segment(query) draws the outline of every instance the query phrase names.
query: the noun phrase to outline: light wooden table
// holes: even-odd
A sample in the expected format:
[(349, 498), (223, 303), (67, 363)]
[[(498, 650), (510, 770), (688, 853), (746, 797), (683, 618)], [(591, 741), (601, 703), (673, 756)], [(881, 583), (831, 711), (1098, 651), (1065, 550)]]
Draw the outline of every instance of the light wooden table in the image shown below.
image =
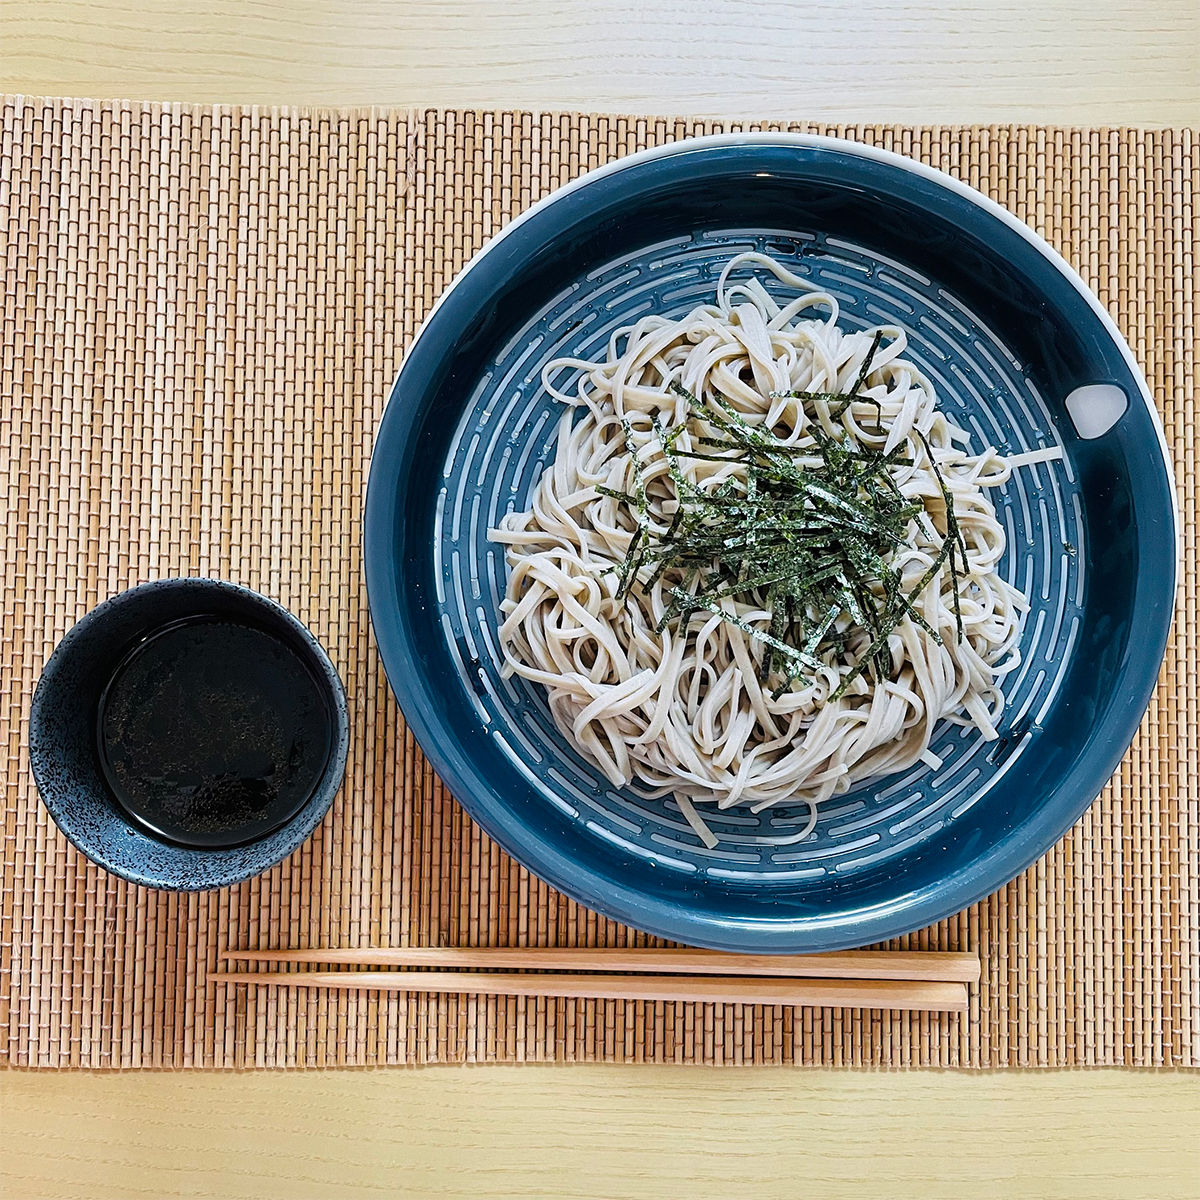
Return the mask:
[(579, 1065), (570, 1067), (477, 1067), (317, 1073), (80, 1075), (0, 1074), (4, 1111), (0, 1131), (5, 1200), (59, 1197), (87, 1200), (181, 1197), (221, 1200), (411, 1200), (456, 1197), (567, 1200), (989, 1200), (1193, 1200), (1200, 1192), (1200, 1092), (1187, 1074), (1124, 1071), (951, 1073)]
[[(7, 1200), (41, 1197), (419, 1197), (829, 1197), (1119, 1200), (1200, 1198), (1200, 1077), (1193, 1073), (1114, 1072), (896, 1073), (578, 1066), (291, 1074), (0, 1074), (0, 1166)], [(698, 115), (960, 123), (999, 121), (1163, 125), (1200, 123), (1200, 4), (1193, 0), (923, 0), (919, 3), (749, 0), (569, 0), (4, 0), (0, 12), (0, 89), (35, 94), (210, 102), (515, 106)]]
[(1193, 0), (818, 0), (294, 0), (4, 0), (0, 67), (7, 90), (92, 97), (213, 102), (427, 105), (551, 108), (695, 115), (957, 123), (1023, 121), (1069, 124), (1193, 124), (1200, 120), (1200, 6)]

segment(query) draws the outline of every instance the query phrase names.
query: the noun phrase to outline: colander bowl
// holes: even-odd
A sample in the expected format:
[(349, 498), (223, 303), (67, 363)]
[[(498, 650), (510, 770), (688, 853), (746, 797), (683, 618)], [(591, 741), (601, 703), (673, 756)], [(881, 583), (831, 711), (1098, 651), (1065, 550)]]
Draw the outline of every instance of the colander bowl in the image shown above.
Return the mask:
[[(918, 162), (858, 144), (804, 135), (762, 134), (693, 139), (628, 157), (555, 192), (496, 236), (447, 289), (411, 346), (378, 429), (365, 510), (365, 562), (371, 614), (383, 662), (405, 717), (434, 768), (482, 828), (541, 879), (603, 914), (663, 937), (717, 949), (811, 953), (877, 942), (946, 918), (1001, 886), (1037, 859), (1077, 820), (1115, 770), (1148, 704), (1164, 652), (1175, 592), (1178, 524), (1170, 466), (1160, 424), (1138, 366), (1107, 313), (1069, 266), (1032, 231), (975, 190)], [(522, 507), (550, 457), (561, 409), (541, 388), (541, 367), (552, 358), (600, 356), (611, 332), (650, 310), (680, 315), (712, 296), (721, 264), (746, 249), (766, 251), (837, 296), (846, 329), (895, 322), (908, 332), (909, 354), (935, 383), (942, 404), (976, 441), (1010, 453), (1061, 445), (1063, 461), (1022, 468), (992, 496), (1008, 536), (1002, 572), (1031, 598), (997, 742), (944, 722), (931, 743), (944, 765), (873, 780), (823, 805), (815, 831), (800, 844), (772, 845), (808, 818), (806, 805), (705, 814), (721, 843), (706, 849), (672, 802), (613, 787), (556, 731), (540, 687), (500, 676), (497, 608), (504, 591), (504, 554), (486, 535), (505, 512)]]

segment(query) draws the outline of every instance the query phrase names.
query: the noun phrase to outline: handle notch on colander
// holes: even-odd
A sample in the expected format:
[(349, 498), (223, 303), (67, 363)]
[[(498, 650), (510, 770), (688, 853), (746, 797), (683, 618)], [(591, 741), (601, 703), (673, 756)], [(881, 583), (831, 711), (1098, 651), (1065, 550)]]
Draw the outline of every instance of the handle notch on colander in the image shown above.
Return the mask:
[(1118, 423), (1128, 409), (1128, 396), (1121, 387), (1110, 383), (1098, 383), (1078, 387), (1068, 394), (1064, 402), (1069, 416), (1080, 437), (1086, 440), (1095, 440), (1105, 435)]

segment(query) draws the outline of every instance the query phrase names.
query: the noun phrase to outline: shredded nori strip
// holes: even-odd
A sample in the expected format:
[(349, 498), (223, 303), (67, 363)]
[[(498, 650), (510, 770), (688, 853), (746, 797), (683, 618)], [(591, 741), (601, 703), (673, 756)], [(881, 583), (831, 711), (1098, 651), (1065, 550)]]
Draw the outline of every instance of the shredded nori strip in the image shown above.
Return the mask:
[[(633, 492), (600, 487), (596, 490), (628, 508), (637, 523), (618, 575), (618, 598), (625, 600), (636, 581), (644, 590), (655, 586), (669, 570), (683, 574), (690, 587), (671, 586), (659, 630), (679, 619), (685, 628), (696, 611), (708, 612), (737, 627), (763, 646), (760, 677), (782, 679), (772, 693), (776, 698), (797, 680), (808, 680), (861, 629), (871, 640), (831, 697), (837, 699), (864, 670), (883, 680), (893, 672), (888, 637), (907, 616), (940, 644), (942, 639), (914, 606), (944, 564), (950, 571), (958, 641), (964, 638), (958, 581), (967, 568), (966, 546), (957, 522), (951, 493), (926, 436), (914, 431), (926, 452), (946, 506), (946, 531), (936, 558), (915, 586), (905, 593), (899, 571), (888, 566), (885, 557), (912, 543), (907, 530), (914, 519), (938, 536), (921, 500), (906, 500), (892, 476), (892, 468), (913, 463), (903, 446), (886, 453), (855, 445), (848, 436), (836, 439), (813, 421), (800, 445), (781, 443), (768, 428), (751, 425), (717, 397), (710, 403), (673, 381), (671, 389), (686, 400), (693, 414), (721, 433), (694, 439), (712, 454), (676, 448), (685, 423), (666, 431), (656, 416), (653, 423), (679, 503), (666, 532), (657, 532), (650, 522), (643, 470), (627, 418), (621, 422), (632, 461)], [(710, 488), (688, 482), (678, 465), (682, 459), (745, 465), (745, 481), (730, 479)], [(882, 334), (877, 334), (849, 392), (819, 395), (846, 410), (866, 380)], [(766, 631), (740, 617), (725, 604), (731, 599), (759, 607), (771, 617)], [(816, 393), (791, 393), (811, 401)]]

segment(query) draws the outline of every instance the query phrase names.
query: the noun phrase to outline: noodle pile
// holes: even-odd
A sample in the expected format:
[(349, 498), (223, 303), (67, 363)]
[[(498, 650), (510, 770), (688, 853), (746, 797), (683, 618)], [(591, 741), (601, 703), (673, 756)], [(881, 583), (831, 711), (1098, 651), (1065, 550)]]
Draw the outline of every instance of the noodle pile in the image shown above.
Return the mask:
[[(748, 806), (753, 812), (804, 800), (811, 810), (807, 826), (776, 844), (802, 840), (816, 822), (817, 804), (869, 777), (940, 762), (928, 744), (939, 719), (974, 725), (991, 740), (1004, 703), (999, 681), (1019, 663), (1018, 639), (1027, 601), (996, 572), (1006, 541), (986, 489), (1004, 484), (1015, 467), (1060, 456), (1056, 448), (1005, 459), (992, 448), (970, 454), (969, 436), (938, 409), (932, 383), (904, 356), (906, 336), (897, 326), (848, 332), (838, 327), (838, 302), (765, 255), (748, 252), (725, 264), (713, 305), (699, 306), (679, 321), (652, 314), (611, 335), (604, 362), (558, 359), (543, 371), (544, 387), (568, 408), (559, 426), (556, 453), (533, 492), (529, 511), (508, 514), (489, 536), (505, 545), (509, 575), (500, 631), (506, 670), (544, 686), (555, 722), (566, 739), (619, 787), (636, 779), (658, 796), (671, 795), (706, 846), (717, 842), (695, 805)], [(805, 674), (792, 678), (769, 648), (772, 611), (762, 588), (751, 588), (678, 614), (674, 597), (698, 591), (698, 573), (639, 564), (630, 551), (641, 539), (670, 539), (687, 494), (742, 495), (752, 485), (746, 460), (711, 448), (732, 423), (787, 449), (801, 468), (820, 443), (886, 459), (891, 488), (916, 512), (885, 561), (911, 606), (887, 632), (881, 658), (865, 660), (873, 637), (850, 613), (805, 612), (802, 623), (820, 634)], [(738, 268), (763, 269), (800, 294), (784, 306), (776, 302), (756, 275), (730, 282)], [(565, 370), (582, 371), (574, 394), (559, 392), (553, 381)], [(943, 552), (952, 535), (962, 554)], [(876, 578), (865, 583), (881, 596), (884, 585)]]

